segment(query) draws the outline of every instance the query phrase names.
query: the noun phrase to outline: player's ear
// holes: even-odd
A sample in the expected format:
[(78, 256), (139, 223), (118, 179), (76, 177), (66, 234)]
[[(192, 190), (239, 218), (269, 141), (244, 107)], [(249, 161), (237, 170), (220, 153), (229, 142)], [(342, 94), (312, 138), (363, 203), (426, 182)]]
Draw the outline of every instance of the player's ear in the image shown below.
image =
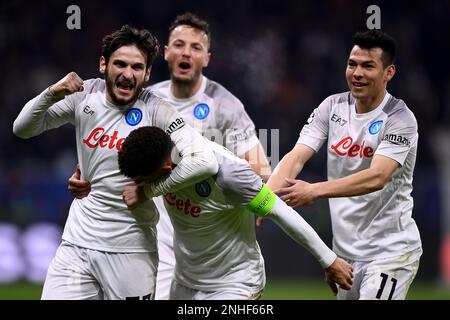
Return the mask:
[(168, 61), (168, 53), (169, 55), (168, 51), (169, 49), (167, 45), (165, 46), (164, 47), (164, 60), (167, 61)]
[(101, 74), (105, 74), (106, 68), (106, 60), (104, 56), (102, 56), (100, 57), (99, 66), (99, 70)]
[(211, 58), (211, 54), (212, 53), (208, 52), (205, 58), (204, 64), (203, 67), (207, 67)]
[(391, 65), (387, 67), (385, 71), (385, 81), (388, 82), (393, 78), (396, 72), (396, 70), (395, 65)]
[(145, 78), (145, 82), (148, 82), (150, 77), (151, 73), (152, 66), (149, 66), (146, 70)]

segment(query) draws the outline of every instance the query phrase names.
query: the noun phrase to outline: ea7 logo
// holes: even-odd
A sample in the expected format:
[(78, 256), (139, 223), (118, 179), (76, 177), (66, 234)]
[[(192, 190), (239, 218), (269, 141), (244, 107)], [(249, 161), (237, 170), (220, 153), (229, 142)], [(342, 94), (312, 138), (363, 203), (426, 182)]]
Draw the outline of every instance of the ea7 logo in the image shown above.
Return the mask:
[(87, 104), (83, 110), (83, 112), (89, 115), (93, 115), (94, 113), (93, 109), (92, 111), (91, 109)]
[(408, 146), (410, 145), (410, 141), (406, 138), (400, 135), (394, 134), (386, 134), (383, 138), (382, 140), (384, 141), (388, 141), (394, 144), (399, 145), (403, 145), (401, 144)]
[(333, 114), (330, 121), (335, 122), (341, 125), (342, 126), (344, 126), (348, 121), (335, 114)]

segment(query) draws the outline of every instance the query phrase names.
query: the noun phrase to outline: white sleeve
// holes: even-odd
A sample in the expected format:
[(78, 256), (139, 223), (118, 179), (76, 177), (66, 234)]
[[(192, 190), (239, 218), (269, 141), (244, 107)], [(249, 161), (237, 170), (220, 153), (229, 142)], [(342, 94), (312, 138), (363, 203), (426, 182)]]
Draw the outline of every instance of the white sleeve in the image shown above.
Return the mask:
[(327, 97), (316, 109), (314, 109), (307, 121), (307, 124), (304, 125), (299, 135), (299, 138), (296, 144), (302, 144), (306, 145), (310, 147), (317, 152), (321, 147), (328, 137), (329, 121), (329, 117), (332, 105), (331, 106), (332, 101), (331, 97)]
[(68, 122), (74, 123), (74, 107), (68, 95), (62, 100), (54, 96), (47, 89), (39, 95), (28, 102), (23, 108), (14, 122), (13, 127), (13, 131), (16, 136), (23, 138), (29, 138), (38, 135), (47, 130), (58, 127)]
[(153, 197), (165, 194), (169, 192), (175, 192), (188, 186), (206, 179), (217, 173), (219, 166), (213, 152), (200, 134), (191, 127), (185, 123), (181, 115), (173, 108), (163, 103), (160, 107), (161, 109), (159, 113), (164, 116), (162, 127), (170, 136), (175, 145), (174, 150), (179, 150), (181, 159), (170, 175), (158, 181), (145, 186), (145, 194), (149, 197)]
[(219, 122), (219, 127), (224, 135), (225, 139), (225, 146), (236, 155), (242, 158), (245, 153), (255, 147), (260, 142), (256, 134), (255, 125), (249, 116), (240, 100), (238, 99), (230, 93), (220, 100), (220, 104), (218, 109), (220, 112)]
[(418, 134), (418, 126), (415, 117), (411, 111), (406, 109), (403, 109), (395, 114), (395, 115), (389, 118), (384, 128), (382, 141), (377, 148), (375, 154), (378, 155), (382, 155), (390, 158), (398, 162), (402, 167), (411, 148), (417, 146)]
[(267, 215), (267, 217), (271, 219), (287, 234), (294, 240), (308, 250), (319, 262), (323, 268), (329, 267), (335, 260), (337, 256), (322, 240), (312, 227), (294, 210), (283, 202), (277, 195), (276, 197), (274, 205)]

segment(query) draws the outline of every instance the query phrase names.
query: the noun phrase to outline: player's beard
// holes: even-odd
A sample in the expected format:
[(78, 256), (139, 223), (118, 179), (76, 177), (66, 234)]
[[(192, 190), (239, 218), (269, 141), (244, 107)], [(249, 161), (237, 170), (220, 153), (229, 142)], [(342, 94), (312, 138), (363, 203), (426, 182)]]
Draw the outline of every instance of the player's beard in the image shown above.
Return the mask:
[(199, 80), (201, 73), (202, 69), (195, 69), (193, 73), (192, 77), (188, 78), (189, 77), (179, 77), (175, 75), (173, 66), (169, 64), (169, 72), (171, 76), (172, 81), (178, 85), (181, 86), (194, 86)]
[(106, 89), (112, 101), (115, 105), (125, 105), (133, 103), (136, 100), (144, 85), (144, 80), (140, 83), (136, 82), (133, 89), (135, 90), (134, 93), (129, 99), (125, 100), (121, 98), (117, 97), (118, 96), (114, 93), (114, 89), (118, 81), (113, 80), (109, 75), (108, 69), (106, 67), (105, 76)]

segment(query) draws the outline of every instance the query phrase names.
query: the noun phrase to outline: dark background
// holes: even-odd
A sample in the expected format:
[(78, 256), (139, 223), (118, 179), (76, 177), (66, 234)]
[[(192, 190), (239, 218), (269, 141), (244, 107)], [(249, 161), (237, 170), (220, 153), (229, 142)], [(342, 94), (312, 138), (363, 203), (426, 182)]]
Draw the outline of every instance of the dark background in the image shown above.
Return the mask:
[[(206, 76), (222, 84), (242, 101), (258, 129), (279, 129), (279, 159), (294, 146), (301, 128), (311, 112), (328, 95), (347, 90), (344, 74), (353, 32), (366, 30), (367, 7), (372, 4), (380, 5), (382, 30), (391, 34), (398, 40), (397, 73), (388, 86), (389, 93), (404, 100), (415, 114), (419, 124), (419, 148), (414, 179), (415, 218), (422, 236), (424, 252), (417, 280), (440, 280), (439, 252), (446, 228), (442, 225), (450, 213), (443, 208), (444, 190), (448, 183), (443, 171), (438, 171), (446, 160), (433, 152), (446, 146), (437, 144), (436, 132), (449, 136), (450, 78), (449, 46), (450, 32), (450, 1), (428, 1), (417, 3), (402, 1), (257, 1), (188, 0), (180, 1), (92, 1), (3, 1), (0, 5), (0, 59), (1, 63), (0, 102), (2, 113), (0, 120), (0, 222), (11, 222), (23, 229), (35, 222), (51, 222), (64, 225), (71, 199), (66, 183), (76, 164), (75, 135), (70, 124), (28, 140), (22, 140), (12, 135), (12, 123), (26, 102), (71, 71), (75, 71), (84, 79), (98, 77), (101, 38), (126, 23), (148, 29), (157, 36), (162, 45), (167, 43), (168, 27), (176, 15), (188, 10), (209, 21), (212, 32), (212, 60), (205, 72)], [(322, 271), (311, 255), (291, 241), (269, 220), (257, 232), (265, 258), (268, 277), (322, 278)], [(331, 245), (331, 232), (327, 201), (320, 201), (301, 211), (304, 218), (309, 221), (327, 243)], [(322, 151), (308, 163), (300, 177), (308, 181), (318, 181), (326, 178), (326, 152)], [(81, 9), (81, 30), (70, 30), (66, 27), (67, 7), (76, 3)], [(152, 68), (151, 84), (168, 78), (167, 66), (161, 55)]]

